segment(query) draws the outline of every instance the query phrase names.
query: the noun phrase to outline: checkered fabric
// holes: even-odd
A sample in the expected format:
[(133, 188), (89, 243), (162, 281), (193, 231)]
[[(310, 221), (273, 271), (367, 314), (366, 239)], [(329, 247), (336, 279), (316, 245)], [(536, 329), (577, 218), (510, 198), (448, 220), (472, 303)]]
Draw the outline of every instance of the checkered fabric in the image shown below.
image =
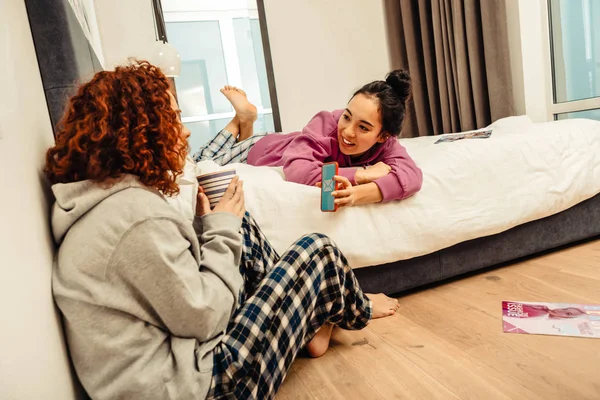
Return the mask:
[(238, 143), (231, 133), (223, 129), (209, 142), (195, 153), (192, 158), (196, 162), (207, 160), (212, 160), (219, 165), (223, 166), (232, 163), (245, 163), (249, 152), (253, 145), (260, 139), (269, 133), (265, 133), (255, 134), (249, 138)]
[(314, 234), (304, 236), (288, 249), (282, 257), (278, 257), (251, 216), (247, 213), (242, 228), (244, 239), (243, 259), (239, 269), (246, 280), (239, 300), (240, 305), (229, 324), (225, 337), (214, 351), (214, 362), (213, 377), (208, 395), (208, 399), (272, 399), (282, 383), (290, 366), (300, 350), (307, 344), (321, 326), (328, 322), (345, 329), (359, 330), (365, 327), (372, 315), (371, 302), (362, 292), (356, 279), (344, 256), (334, 243), (324, 235)]

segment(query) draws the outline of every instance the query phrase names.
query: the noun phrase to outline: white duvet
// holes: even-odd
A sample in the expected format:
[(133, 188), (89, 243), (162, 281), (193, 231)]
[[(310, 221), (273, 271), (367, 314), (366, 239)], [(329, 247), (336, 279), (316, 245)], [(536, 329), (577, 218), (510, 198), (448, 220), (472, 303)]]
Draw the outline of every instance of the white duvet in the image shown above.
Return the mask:
[[(307, 233), (316, 232), (327, 234), (338, 244), (354, 268), (374, 265), (411, 258), (433, 252), (467, 240), (499, 233), (515, 226), (560, 212), (600, 192), (600, 122), (581, 119), (534, 124), (526, 116), (501, 119), (492, 125), (493, 133), (489, 139), (472, 139), (434, 145), (439, 136), (400, 140), (425, 175), (422, 190), (411, 198), (398, 202), (353, 207), (339, 210), (335, 213), (320, 212), (319, 189), (286, 182), (279, 168), (259, 167), (236, 164), (224, 168), (234, 167), (245, 183), (246, 205), (277, 251), (282, 254), (294, 240)], [(213, 162), (202, 162), (196, 167), (202, 172), (219, 168)]]

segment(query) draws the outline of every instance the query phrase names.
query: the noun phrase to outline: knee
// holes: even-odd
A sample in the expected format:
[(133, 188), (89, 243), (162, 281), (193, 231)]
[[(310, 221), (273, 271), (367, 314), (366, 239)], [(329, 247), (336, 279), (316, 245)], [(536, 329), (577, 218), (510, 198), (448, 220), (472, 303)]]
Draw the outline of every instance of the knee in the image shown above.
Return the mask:
[(313, 259), (328, 260), (332, 262), (318, 263), (316, 265), (322, 265), (326, 270), (332, 267), (336, 267), (341, 263), (345, 264), (346, 260), (341, 251), (333, 240), (324, 234), (315, 233), (305, 235), (300, 239), (299, 244), (309, 255)]
[(312, 248), (316, 250), (319, 249), (328, 248), (328, 247), (337, 249), (337, 246), (333, 240), (326, 235), (319, 233), (312, 233), (303, 236), (300, 240), (300, 244), (301, 242), (305, 248)]

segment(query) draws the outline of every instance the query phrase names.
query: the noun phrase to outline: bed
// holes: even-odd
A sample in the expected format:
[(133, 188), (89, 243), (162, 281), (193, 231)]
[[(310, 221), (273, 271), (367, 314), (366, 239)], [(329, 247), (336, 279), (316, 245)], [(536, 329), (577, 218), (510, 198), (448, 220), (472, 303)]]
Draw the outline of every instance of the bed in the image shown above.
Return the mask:
[[(423, 190), (405, 201), (340, 209), (337, 213), (322, 213), (319, 208), (319, 189), (286, 182), (280, 168), (257, 167), (237, 163), (223, 168), (235, 168), (245, 183), (247, 208), (259, 223), (277, 251), (281, 254), (297, 238), (309, 232), (320, 232), (328, 235), (340, 246), (366, 290), (395, 293), (526, 256), (599, 234), (600, 174), (600, 122), (580, 119), (534, 124), (525, 116), (502, 119), (491, 125), (492, 135), (489, 139), (473, 139), (435, 144), (439, 136), (400, 140), (424, 172)], [(220, 168), (211, 162), (202, 162), (197, 167), (199, 173)]]

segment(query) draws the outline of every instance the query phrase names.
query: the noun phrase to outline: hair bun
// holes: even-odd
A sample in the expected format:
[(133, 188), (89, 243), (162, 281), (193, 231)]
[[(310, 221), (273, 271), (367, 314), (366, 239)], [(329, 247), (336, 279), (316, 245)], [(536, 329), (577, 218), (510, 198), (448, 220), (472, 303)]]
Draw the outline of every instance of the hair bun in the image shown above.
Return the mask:
[(385, 80), (392, 88), (397, 95), (398, 95), (402, 102), (406, 102), (406, 100), (410, 97), (411, 89), (411, 79), (409, 73), (405, 70), (399, 69), (391, 72), (387, 75)]

